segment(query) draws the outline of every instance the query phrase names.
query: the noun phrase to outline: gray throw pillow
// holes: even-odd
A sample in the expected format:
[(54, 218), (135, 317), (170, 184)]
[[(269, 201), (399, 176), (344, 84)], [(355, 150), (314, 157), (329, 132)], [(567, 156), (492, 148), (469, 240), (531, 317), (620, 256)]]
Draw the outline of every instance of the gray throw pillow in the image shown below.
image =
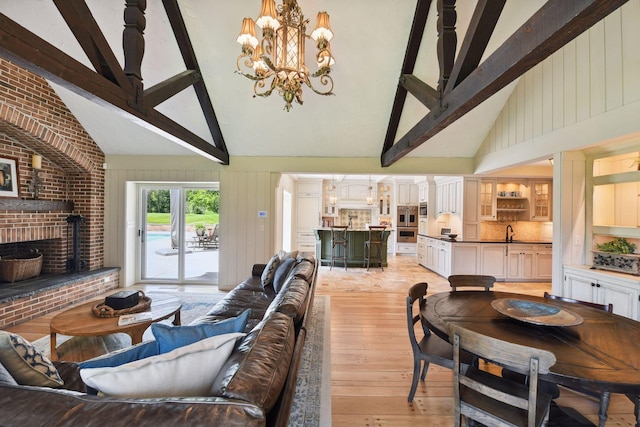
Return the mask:
[(294, 265), (296, 260), (290, 257), (284, 259), (278, 266), (275, 273), (273, 281), (273, 286), (276, 293), (278, 293), (286, 281)]
[(280, 262), (280, 259), (277, 253), (269, 260), (261, 276), (261, 283), (263, 288), (272, 285), (276, 270)]

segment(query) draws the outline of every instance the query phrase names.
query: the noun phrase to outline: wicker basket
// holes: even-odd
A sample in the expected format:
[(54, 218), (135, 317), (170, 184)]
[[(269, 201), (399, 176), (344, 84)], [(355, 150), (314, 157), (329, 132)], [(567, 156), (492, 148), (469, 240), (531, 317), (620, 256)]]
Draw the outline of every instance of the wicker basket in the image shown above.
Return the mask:
[(15, 282), (39, 276), (41, 271), (43, 256), (39, 253), (26, 253), (14, 255), (6, 256), (0, 259), (0, 281), (7, 282)]

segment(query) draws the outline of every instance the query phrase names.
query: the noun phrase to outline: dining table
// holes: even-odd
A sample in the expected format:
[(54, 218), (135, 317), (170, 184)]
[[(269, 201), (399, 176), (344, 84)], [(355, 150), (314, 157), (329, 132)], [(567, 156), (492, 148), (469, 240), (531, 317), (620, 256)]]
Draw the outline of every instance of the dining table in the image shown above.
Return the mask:
[[(456, 324), (481, 334), (521, 345), (543, 349), (551, 352), (557, 357), (548, 374), (540, 375), (541, 379), (571, 388), (585, 388), (605, 394), (606, 403), (599, 414), (601, 426), (605, 421), (610, 393), (624, 393), (635, 403), (636, 427), (640, 427), (640, 409), (638, 403), (640, 392), (640, 322), (585, 305), (548, 299), (542, 297), (509, 292), (481, 291), (464, 291), (441, 292), (429, 296), (421, 314), (432, 331), (445, 340), (449, 340), (447, 330), (448, 324)], [(505, 311), (505, 307), (517, 308)]]

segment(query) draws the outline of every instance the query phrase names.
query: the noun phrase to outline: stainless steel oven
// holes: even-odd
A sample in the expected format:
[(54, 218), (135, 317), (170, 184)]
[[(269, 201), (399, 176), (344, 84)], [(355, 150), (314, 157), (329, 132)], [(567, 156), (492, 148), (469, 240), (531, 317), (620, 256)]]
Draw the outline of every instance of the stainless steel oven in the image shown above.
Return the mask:
[(398, 206), (397, 211), (397, 223), (398, 227), (418, 227), (418, 206)]
[(397, 230), (397, 237), (396, 235), (397, 242), (404, 243), (417, 243), (417, 239), (418, 229), (414, 227), (398, 227)]
[(419, 218), (426, 218), (428, 215), (428, 206), (427, 202), (421, 202), (419, 205), (419, 210), (418, 212)]

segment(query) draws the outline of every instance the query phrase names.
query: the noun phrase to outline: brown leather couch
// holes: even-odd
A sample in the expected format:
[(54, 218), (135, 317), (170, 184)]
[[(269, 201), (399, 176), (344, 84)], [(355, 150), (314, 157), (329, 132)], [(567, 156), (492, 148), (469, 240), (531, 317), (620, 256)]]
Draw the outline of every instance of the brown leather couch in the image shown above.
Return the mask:
[[(204, 316), (193, 323), (209, 322), (236, 316), (250, 306), (252, 315), (245, 330), (247, 334), (236, 346), (215, 380), (208, 396), (143, 399), (130, 399), (68, 393), (64, 390), (37, 387), (0, 385), (0, 426), (23, 426), (39, 425), (58, 426), (174, 426), (178, 425), (201, 426), (287, 426), (308, 322), (311, 316), (318, 265), (317, 260), (298, 256), (280, 291), (276, 293), (272, 286), (263, 287), (260, 278), (265, 265), (255, 265), (250, 276), (231, 291)], [(56, 362), (59, 372), (65, 381), (64, 389), (86, 391), (76, 364), (71, 362)]]

